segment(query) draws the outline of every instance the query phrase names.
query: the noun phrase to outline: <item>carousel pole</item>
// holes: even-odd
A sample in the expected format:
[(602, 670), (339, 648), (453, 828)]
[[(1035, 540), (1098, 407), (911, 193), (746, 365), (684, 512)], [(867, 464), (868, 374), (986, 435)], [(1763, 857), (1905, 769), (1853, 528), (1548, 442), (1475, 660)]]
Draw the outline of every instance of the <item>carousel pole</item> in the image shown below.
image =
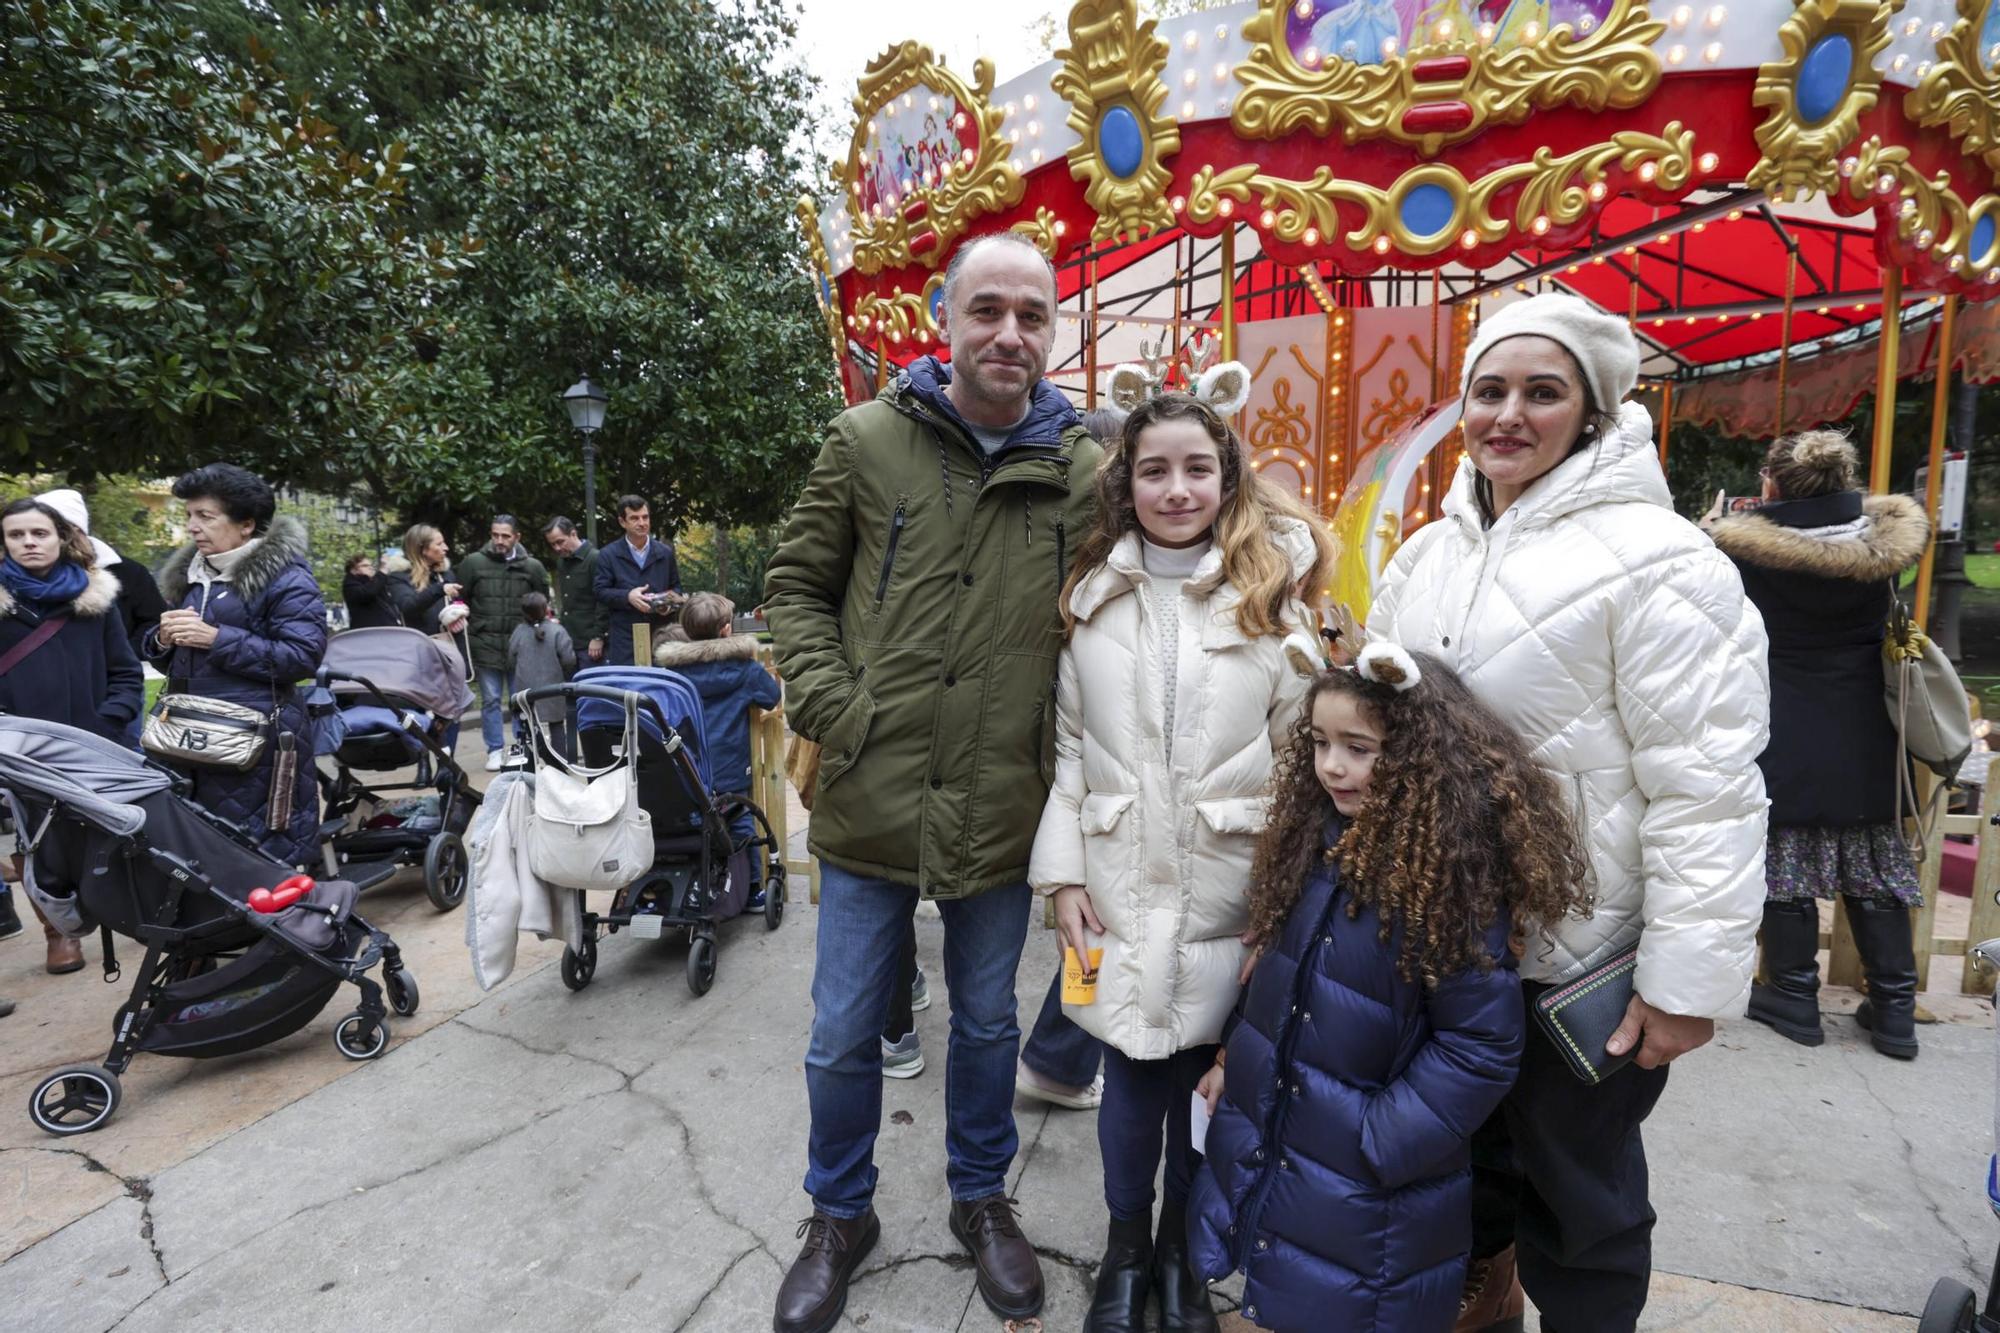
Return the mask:
[(1778, 365), (1776, 412), (1776, 436), (1783, 436), (1786, 424), (1789, 350), (1792, 339), (1798, 257), (1796, 248), (1791, 248), (1788, 253), (1784, 304), (1781, 319), (1780, 359)]
[(1181, 260), (1182, 238), (1176, 235), (1174, 246), (1174, 258), (1175, 268), (1173, 284), (1172, 344), (1167, 362), (1170, 371), (1180, 354), (1183, 340), (1182, 320), (1183, 292), (1185, 268)]
[(1659, 456), (1662, 472), (1665, 472), (1668, 459), (1673, 407), (1674, 385), (1672, 380), (1665, 380), (1661, 386), (1662, 399), (1661, 416), (1661, 435), (1659, 449)]
[[(1431, 281), (1430, 403), (1437, 403), (1442, 393), (1443, 373), (1440, 332), (1440, 276), (1438, 270), (1432, 269)], [(1443, 459), (1441, 450), (1433, 449), (1425, 462), (1427, 486), (1424, 496), (1426, 517), (1434, 521), (1440, 514), (1441, 490), (1443, 482)]]
[(1099, 316), (1098, 285), (1098, 261), (1094, 252), (1087, 260), (1088, 301), (1086, 363), (1085, 367), (1086, 381), (1086, 411), (1097, 407)]
[(1883, 269), (1882, 314), (1878, 353), (1876, 397), (1869, 479), (1870, 493), (1886, 494), (1889, 488), (1900, 336), (1900, 312), (1903, 275), (1899, 265)]
[(1221, 294), (1220, 327), (1221, 360), (1226, 361), (1235, 359), (1237, 338), (1236, 303), (1235, 223), (1227, 219), (1221, 237), (1220, 260)]
[(1938, 548), (1937, 532), (1941, 491), (1941, 480), (1951, 384), (1951, 364), (1958, 300), (1957, 296), (1945, 296), (1940, 319), (1937, 365), (1924, 506), (1931, 532), (1918, 570), (1914, 594), (1913, 621), (1921, 628), (1927, 628), (1931, 589)]
[(878, 395), (886, 388), (888, 375), (887, 370), (888, 365), (885, 341), (879, 331), (876, 341), (877, 366), (875, 380), (875, 388)]

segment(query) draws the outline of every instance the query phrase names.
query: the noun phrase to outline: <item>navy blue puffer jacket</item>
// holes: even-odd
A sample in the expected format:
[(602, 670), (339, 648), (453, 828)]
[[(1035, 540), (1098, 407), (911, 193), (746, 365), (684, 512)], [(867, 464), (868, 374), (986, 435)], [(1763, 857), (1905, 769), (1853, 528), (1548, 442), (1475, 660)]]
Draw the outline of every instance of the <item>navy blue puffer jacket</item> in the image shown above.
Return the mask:
[(1471, 1234), (1468, 1137), (1500, 1103), (1515, 1077), (1524, 1036), (1523, 1003), (1503, 920), (1490, 925), (1486, 947), (1502, 965), (1449, 977), (1432, 990), (1395, 974), (1401, 927), (1383, 942), (1379, 914), (1367, 907), (1350, 919), (1336, 866), (1324, 862), (1312, 873), (1276, 947), (1261, 960), (1227, 1041), (1226, 1089), (1210, 1129), (1189, 1212), (1193, 1266), (1206, 1281), (1246, 1269), (1245, 1315), (1264, 1328), (1352, 1333), (1443, 1333), (1454, 1323)]
[(190, 585), (189, 566), (195, 550), (190, 544), (175, 552), (159, 570), (159, 585), (169, 607), (199, 610), (206, 622), (218, 626), (218, 637), (209, 649), (160, 648), (152, 633), (145, 644), (155, 666), (169, 677), (168, 688), (218, 698), (267, 712), (279, 710), (278, 734), (296, 736), (296, 768), (290, 818), (282, 829), (267, 826), (276, 744), (267, 745), (264, 761), (254, 771), (240, 774), (212, 768), (187, 768), (194, 782), (193, 800), (246, 830), (271, 855), (289, 864), (301, 864), (315, 853), (319, 820), (318, 783), (314, 763), (314, 731), (297, 684), (310, 678), (322, 662), (328, 638), (324, 598), (306, 561), (307, 533), (296, 517), (276, 517), (258, 546), (234, 566), (227, 581)]

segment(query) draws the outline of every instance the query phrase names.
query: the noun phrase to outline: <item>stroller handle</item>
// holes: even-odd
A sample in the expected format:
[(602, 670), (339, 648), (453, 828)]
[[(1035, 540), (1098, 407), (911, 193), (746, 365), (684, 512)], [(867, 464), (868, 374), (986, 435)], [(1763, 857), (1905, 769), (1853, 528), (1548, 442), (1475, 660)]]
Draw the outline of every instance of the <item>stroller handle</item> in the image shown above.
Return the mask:
[(517, 711), (524, 710), (540, 700), (559, 698), (570, 702), (585, 698), (599, 699), (625, 706), (628, 701), (634, 701), (639, 708), (650, 711), (664, 736), (673, 731), (658, 703), (650, 697), (640, 692), (591, 683), (571, 682), (540, 686), (517, 692), (513, 698)]

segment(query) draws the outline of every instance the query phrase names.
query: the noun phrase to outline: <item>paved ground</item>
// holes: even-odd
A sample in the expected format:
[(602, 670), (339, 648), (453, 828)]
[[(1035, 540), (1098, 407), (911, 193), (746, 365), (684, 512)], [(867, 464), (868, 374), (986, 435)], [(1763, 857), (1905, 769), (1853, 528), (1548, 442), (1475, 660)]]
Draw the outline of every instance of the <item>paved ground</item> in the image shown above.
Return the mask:
[[(0, 1031), (0, 1326), (33, 1330), (338, 1328), (420, 1320), (432, 1333), (568, 1326), (736, 1331), (768, 1327), (770, 1301), (803, 1211), (804, 1051), (814, 917), (800, 881), (786, 926), (771, 935), (754, 919), (727, 925), (716, 988), (697, 1001), (683, 984), (683, 945), (606, 941), (594, 985), (577, 995), (562, 988), (552, 946), (526, 944), (514, 979), (483, 998), (470, 983), (459, 914), (438, 916), (413, 882), (372, 893), (364, 907), (395, 933), (423, 984), (423, 1013), (397, 1023), (390, 1053), (367, 1066), (341, 1060), (329, 1039), (343, 1000), (302, 1033), (257, 1054), (201, 1064), (140, 1056), (117, 1120), (98, 1134), (59, 1143), (33, 1131), (22, 1106), (36, 1077), (61, 1063), (100, 1057), (118, 995), (90, 971), (60, 979), (39, 973), (40, 945), (25, 937), (0, 944), (0, 992), (23, 1002)], [(1874, 1056), (1846, 1018), (1831, 1017), (1828, 1045), (1810, 1052), (1740, 1023), (1680, 1070), (1647, 1131), (1661, 1221), (1649, 1329), (1740, 1331), (1908, 1329), (1934, 1277), (1952, 1273), (1981, 1286), (1999, 1231), (1982, 1191), (1993, 1113), (1993, 1030), (1973, 1002), (1933, 996), (1945, 1022), (1924, 1030), (1925, 1055), (1908, 1066)], [(942, 1174), (943, 1073), (937, 1063), (918, 1080), (888, 1084), (881, 1144), (883, 1241), (856, 1286), (847, 1327), (883, 1330), (1000, 1329), (974, 1297), (967, 1263), (946, 1231)], [(1077, 1328), (1103, 1227), (1092, 1116), (1022, 1104), (1014, 1190), (1049, 1277), (1048, 1330)], [(1036, 1003), (1053, 958), (1048, 936), (1033, 930), (1019, 994)], [(918, 1022), (932, 1058), (942, 1057), (947, 1005), (940, 1000)], [(920, 950), (939, 977), (940, 926), (920, 921)], [(1829, 1009), (1852, 1009), (1852, 995), (1829, 991)]]

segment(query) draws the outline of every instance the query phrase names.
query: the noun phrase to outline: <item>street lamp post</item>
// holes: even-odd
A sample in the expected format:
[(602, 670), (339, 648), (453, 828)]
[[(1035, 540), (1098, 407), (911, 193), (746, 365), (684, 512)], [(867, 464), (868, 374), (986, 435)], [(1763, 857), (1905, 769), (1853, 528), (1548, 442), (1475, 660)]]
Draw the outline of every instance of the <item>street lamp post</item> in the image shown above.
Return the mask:
[(594, 385), (586, 373), (563, 393), (564, 404), (574, 428), (583, 435), (586, 537), (595, 547), (597, 539), (597, 511), (595, 493), (595, 459), (594, 434), (602, 425), (606, 414), (607, 397), (599, 387)]

